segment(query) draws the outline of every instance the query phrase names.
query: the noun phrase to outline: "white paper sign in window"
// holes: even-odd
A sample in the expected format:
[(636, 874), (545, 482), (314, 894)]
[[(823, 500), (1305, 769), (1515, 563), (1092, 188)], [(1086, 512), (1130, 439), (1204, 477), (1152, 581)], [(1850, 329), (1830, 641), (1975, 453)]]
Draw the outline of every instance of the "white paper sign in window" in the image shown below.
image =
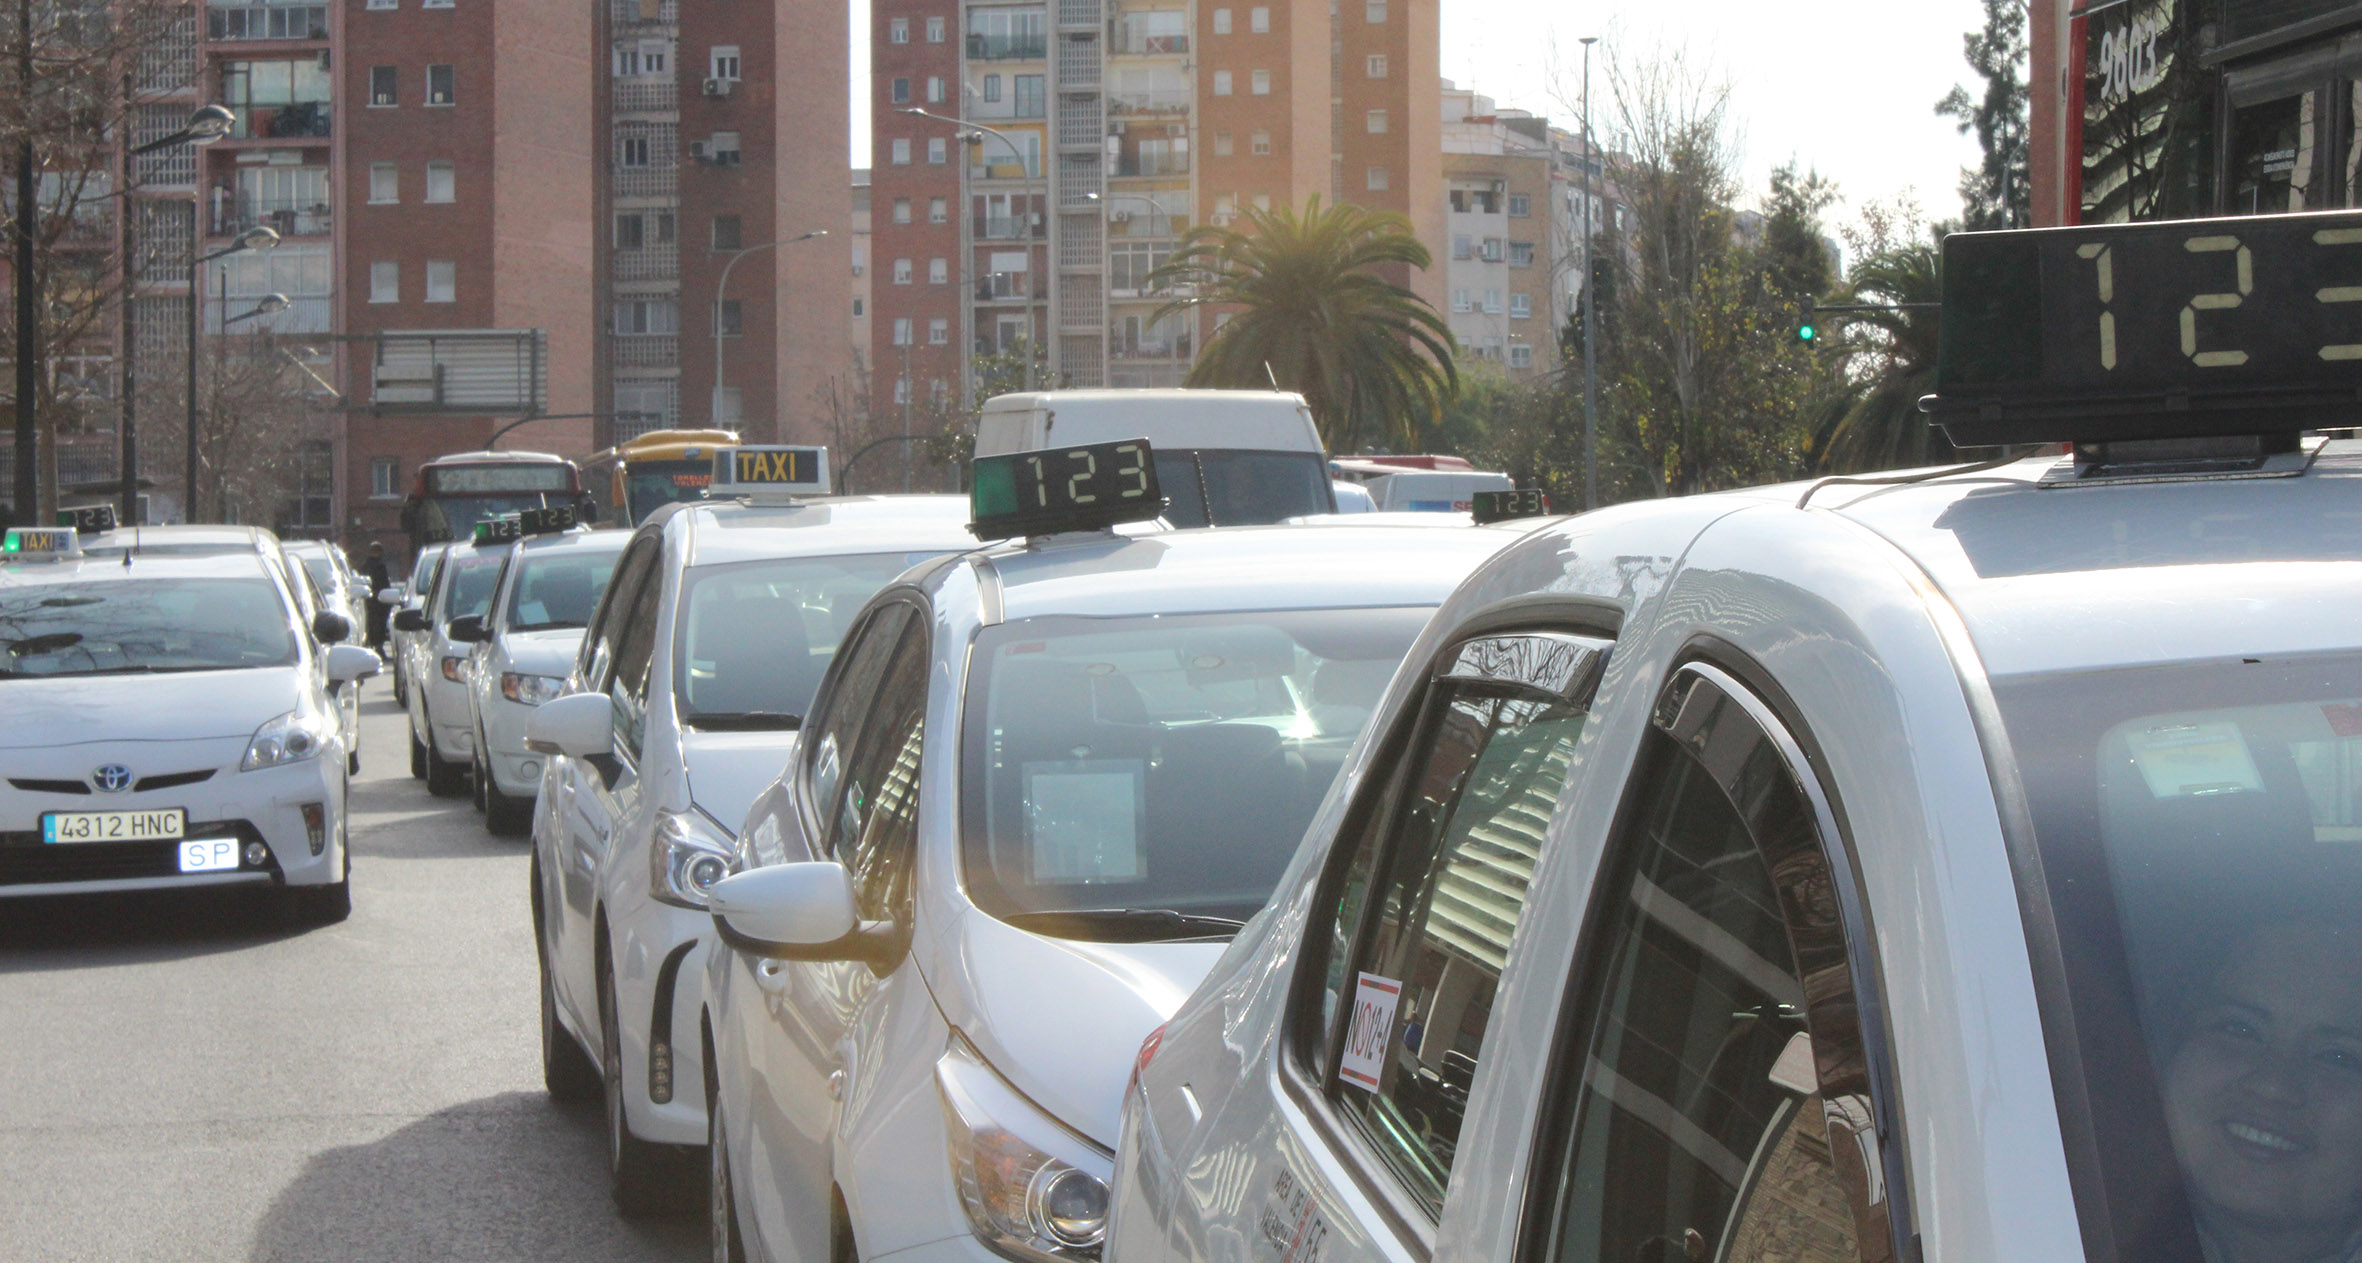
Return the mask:
[(1341, 1080), (1371, 1091), (1377, 1091), (1401, 993), (1401, 982), (1361, 971), (1338, 1072)]

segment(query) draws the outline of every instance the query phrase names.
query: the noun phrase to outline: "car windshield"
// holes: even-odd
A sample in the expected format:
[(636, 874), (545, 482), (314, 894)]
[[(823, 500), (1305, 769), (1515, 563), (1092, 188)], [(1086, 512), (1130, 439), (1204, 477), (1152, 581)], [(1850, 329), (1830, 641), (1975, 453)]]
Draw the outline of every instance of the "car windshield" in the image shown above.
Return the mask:
[(488, 612), (506, 554), (501, 551), (472, 551), (453, 562), (441, 618), (445, 621), (462, 616), (480, 616)]
[(1302, 515), (1332, 513), (1334, 506), (1325, 461), (1316, 453), (1213, 450), (1159, 450), (1156, 455), (1158, 481), (1168, 500), (1166, 519), (1177, 527), (1268, 525)]
[(298, 656), (286, 603), (275, 583), (258, 577), (209, 579), (119, 579), (91, 582), (66, 582), (0, 590), (0, 676), (58, 676), (176, 672), (293, 665)]
[(2352, 1258), (2362, 1238), (2362, 918), (2362, 654), (2137, 669), (1998, 682), (1996, 690), (2036, 828), (2042, 884), (2057, 931), (2054, 967), (2064, 991), (2045, 1015), (2052, 1028), (2060, 1101), (2088, 1113), (2097, 1170), (2080, 1173), (2088, 1237), (2115, 1239), (2118, 1257), (2227, 1263)]
[(935, 553), (896, 553), (764, 560), (694, 567), (685, 571), (675, 651), (677, 704), (681, 721), (695, 728), (797, 728), (853, 616), (890, 580)]
[(971, 897), (989, 914), (1044, 932), (1079, 938), (1139, 937), (1121, 914), (1243, 921), (1263, 905), (1429, 610), (1421, 607), (1098, 619), (1041, 618), (995, 627), (979, 636), (965, 698), (963, 865)]
[(323, 592), (333, 592), (338, 584), (338, 572), (334, 560), (323, 554), (305, 552), (297, 555), (319, 589)]
[(435, 568), (440, 562), (444, 553), (439, 547), (422, 550), (414, 561), (414, 567), (410, 579), (410, 587), (414, 592), (431, 584)]
[(509, 629), (520, 631), (586, 627), (620, 557), (620, 550), (582, 550), (521, 557), (519, 576), (512, 585), (507, 613)]

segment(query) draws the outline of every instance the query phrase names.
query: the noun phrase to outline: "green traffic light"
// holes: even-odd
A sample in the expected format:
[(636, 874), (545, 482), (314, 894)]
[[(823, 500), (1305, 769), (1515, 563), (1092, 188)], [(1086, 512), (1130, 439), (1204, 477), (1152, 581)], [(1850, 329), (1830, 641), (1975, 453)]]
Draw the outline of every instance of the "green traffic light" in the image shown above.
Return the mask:
[(1799, 325), (1797, 335), (1800, 341), (1809, 342), (1815, 340), (1817, 332), (1814, 326), (1810, 324)]

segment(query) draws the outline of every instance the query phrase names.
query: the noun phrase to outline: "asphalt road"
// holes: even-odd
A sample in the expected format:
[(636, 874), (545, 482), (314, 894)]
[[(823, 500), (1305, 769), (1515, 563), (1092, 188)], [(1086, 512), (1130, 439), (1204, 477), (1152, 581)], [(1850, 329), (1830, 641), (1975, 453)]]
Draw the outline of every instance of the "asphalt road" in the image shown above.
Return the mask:
[(384, 680), (369, 681), (364, 698), (363, 768), (353, 787), (354, 914), (340, 926), (286, 931), (253, 902), (181, 896), (0, 903), (0, 1260), (123, 1260), (566, 1260), (570, 1263), (707, 1258), (702, 1217), (646, 1225), (622, 1222), (607, 1199), (599, 1109), (552, 1104), (540, 1088), (536, 972), (527, 901), (528, 843), (489, 836), (465, 800), (436, 800), (408, 775), (404, 723)]

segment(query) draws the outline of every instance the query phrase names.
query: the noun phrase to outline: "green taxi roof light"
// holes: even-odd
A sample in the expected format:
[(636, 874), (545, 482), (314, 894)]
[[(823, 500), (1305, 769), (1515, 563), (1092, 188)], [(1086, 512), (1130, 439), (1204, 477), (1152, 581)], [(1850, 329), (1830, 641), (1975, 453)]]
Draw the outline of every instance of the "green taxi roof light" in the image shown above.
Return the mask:
[(1145, 438), (976, 458), (971, 470), (971, 532), (981, 539), (1006, 539), (1021, 536), (1101, 530), (1120, 524), (1152, 520), (1162, 515), (1166, 505), (1157, 478), (1153, 449)]

